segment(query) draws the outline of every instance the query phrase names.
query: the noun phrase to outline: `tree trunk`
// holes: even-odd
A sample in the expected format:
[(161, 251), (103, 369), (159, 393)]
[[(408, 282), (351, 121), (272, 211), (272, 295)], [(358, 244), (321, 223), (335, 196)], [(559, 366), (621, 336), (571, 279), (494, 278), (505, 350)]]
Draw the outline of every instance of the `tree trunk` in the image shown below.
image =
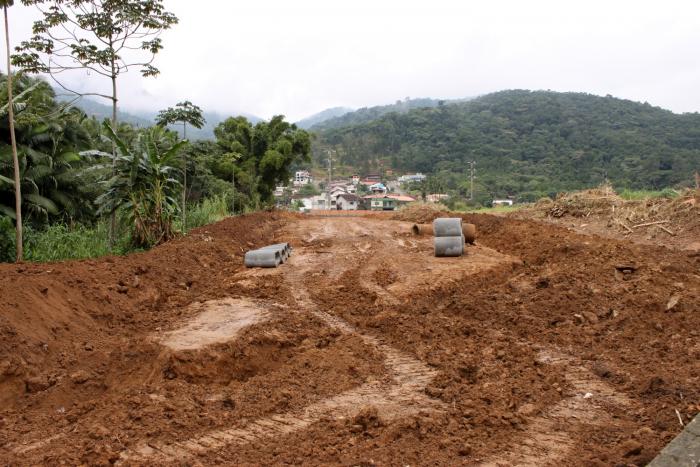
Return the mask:
[(8, 113), (11, 142), (14, 170), (15, 198), (16, 228), (16, 262), (22, 261), (23, 256), (22, 212), (21, 209), (22, 200), (21, 195), (21, 183), (17, 147), (15, 134), (14, 121), (13, 95), (10, 51), (8, 17), (7, 6), (4, 6), (4, 20), (7, 58), (7, 76), (8, 98)]
[[(112, 63), (112, 71), (113, 73), (111, 77), (112, 83), (112, 113), (111, 124), (115, 134), (117, 131), (117, 95), (116, 78), (114, 60)], [(111, 213), (110, 217), (109, 240), (109, 251), (111, 252), (116, 242), (116, 231), (117, 227), (116, 216), (116, 210)], [(112, 173), (113, 177), (116, 173), (116, 144), (113, 140), (112, 145), (112, 165), (113, 169)]]
[[(182, 205), (182, 218), (183, 232), (187, 232), (186, 221), (187, 220), (186, 213), (187, 205), (186, 207), (187, 191), (187, 156), (186, 152), (183, 152), (184, 165), (183, 176), (183, 182)], [(183, 121), (183, 140), (186, 140), (186, 122)]]

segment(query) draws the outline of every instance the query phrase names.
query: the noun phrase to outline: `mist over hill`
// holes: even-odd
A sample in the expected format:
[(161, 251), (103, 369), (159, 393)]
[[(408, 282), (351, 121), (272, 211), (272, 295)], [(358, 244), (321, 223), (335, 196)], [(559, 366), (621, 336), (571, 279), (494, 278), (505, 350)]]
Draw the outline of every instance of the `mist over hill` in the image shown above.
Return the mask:
[[(194, 128), (188, 125), (187, 130), (187, 137), (191, 140), (199, 140), (214, 139), (214, 135), (213, 130), (217, 125), (228, 117), (241, 115), (246, 117), (250, 121), (254, 123), (264, 120), (252, 114), (233, 112), (229, 115), (216, 112), (203, 111), (203, 115), (206, 121), (204, 125), (201, 129)], [(72, 104), (81, 109), (90, 117), (94, 117), (99, 120), (107, 119), (111, 119), (112, 111), (111, 105), (98, 102), (90, 98), (82, 97)], [(123, 111), (118, 109), (118, 120), (142, 128), (151, 126), (155, 124), (155, 118), (158, 112)], [(170, 125), (169, 128), (177, 131), (181, 136), (182, 132), (182, 125)], [(72, 99), (64, 95), (58, 94), (57, 99), (61, 101), (70, 101)]]
[(334, 107), (322, 111), (300, 120), (296, 124), (301, 128), (308, 129), (315, 125), (325, 122), (330, 119), (338, 117), (354, 111), (354, 109), (346, 107)]
[(645, 103), (581, 93), (563, 93), (544, 91), (509, 90), (490, 94), (465, 102), (427, 105), (402, 112), (390, 112), (368, 121), (353, 117), (358, 111), (313, 127), (319, 134), (316, 150), (328, 148), (335, 150), (339, 164), (346, 164), (365, 171), (388, 167), (401, 171), (420, 171), (433, 174), (445, 190), (467, 191), (468, 168), (471, 161), (476, 161), (478, 190), (493, 197), (514, 196), (524, 200), (531, 200), (563, 190), (571, 190), (596, 185), (607, 179), (619, 186), (634, 188), (658, 188), (691, 184), (694, 171), (700, 170), (700, 114), (679, 114)]

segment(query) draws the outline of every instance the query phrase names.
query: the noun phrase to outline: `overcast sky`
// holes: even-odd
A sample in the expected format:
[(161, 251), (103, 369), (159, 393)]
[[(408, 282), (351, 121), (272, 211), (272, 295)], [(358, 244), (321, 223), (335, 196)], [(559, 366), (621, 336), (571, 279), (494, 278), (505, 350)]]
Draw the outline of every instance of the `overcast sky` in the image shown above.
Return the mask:
[[(587, 92), (648, 102), (678, 112), (700, 112), (700, 1), (569, 1), (351, 0), (254, 0), (244, 1), (198, 0), (165, 0), (166, 7), (178, 16), (181, 22), (163, 36), (165, 48), (155, 60), (162, 73), (156, 78), (142, 78), (134, 71), (120, 77), (121, 110), (157, 110), (188, 99), (206, 109), (224, 113), (247, 112), (265, 118), (282, 113), (294, 121), (332, 106), (362, 107), (390, 103), (406, 97), (458, 98), (513, 88)], [(15, 44), (29, 36), (35, 10), (17, 4), (10, 9), (11, 42)], [(68, 78), (73, 86), (106, 87), (98, 78), (80, 73)]]

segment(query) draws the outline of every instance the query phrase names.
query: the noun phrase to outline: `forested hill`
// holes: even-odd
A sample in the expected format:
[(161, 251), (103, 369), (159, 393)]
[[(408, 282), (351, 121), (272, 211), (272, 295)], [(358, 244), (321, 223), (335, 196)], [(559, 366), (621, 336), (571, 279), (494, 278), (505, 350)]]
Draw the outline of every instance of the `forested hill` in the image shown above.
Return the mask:
[(404, 114), (390, 113), (372, 122), (321, 131), (318, 145), (335, 149), (340, 162), (368, 170), (381, 164), (403, 171), (418, 171), (437, 174), (443, 178), (448, 187), (455, 188), (464, 181), (469, 161), (477, 161), (479, 188), (495, 196), (515, 195), (527, 199), (562, 190), (576, 189), (599, 184), (607, 177), (617, 186), (633, 188), (657, 188), (691, 183), (694, 170), (700, 170), (700, 114), (678, 114), (644, 103), (579, 93), (512, 90), (491, 94), (466, 102), (412, 110)]
[(310, 126), (312, 130), (319, 131), (359, 124), (370, 122), (390, 113), (404, 113), (413, 109), (435, 107), (439, 105), (442, 101), (436, 99), (424, 98), (413, 99), (407, 98), (404, 100), (400, 100), (393, 104), (361, 108), (355, 111), (345, 112), (344, 114), (331, 118), (324, 119)]

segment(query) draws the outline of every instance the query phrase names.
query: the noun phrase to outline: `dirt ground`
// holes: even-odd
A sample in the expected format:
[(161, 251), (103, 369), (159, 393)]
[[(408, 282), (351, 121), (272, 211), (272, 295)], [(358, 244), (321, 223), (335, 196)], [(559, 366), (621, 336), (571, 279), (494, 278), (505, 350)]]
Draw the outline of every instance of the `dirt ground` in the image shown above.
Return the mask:
[[(400, 216), (318, 217), (276, 213), (260, 213), (225, 220), (148, 252), (127, 257), (51, 264), (0, 265), (0, 462), (5, 465), (489, 465), (646, 465), (700, 410), (700, 258), (695, 252), (590, 235), (547, 223), (483, 215), (463, 216), (478, 227), (477, 241), (462, 258), (433, 258), (431, 238), (411, 235), (411, 221), (428, 221), (437, 214), (416, 213)], [(282, 241), (295, 247), (290, 261), (276, 269), (245, 269), (241, 262), (246, 249)]]

